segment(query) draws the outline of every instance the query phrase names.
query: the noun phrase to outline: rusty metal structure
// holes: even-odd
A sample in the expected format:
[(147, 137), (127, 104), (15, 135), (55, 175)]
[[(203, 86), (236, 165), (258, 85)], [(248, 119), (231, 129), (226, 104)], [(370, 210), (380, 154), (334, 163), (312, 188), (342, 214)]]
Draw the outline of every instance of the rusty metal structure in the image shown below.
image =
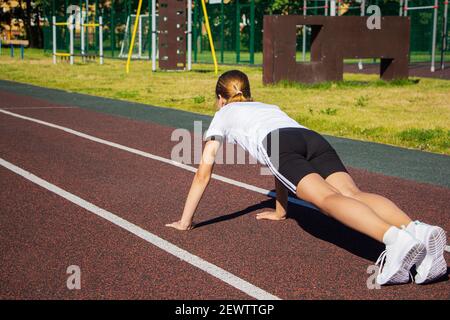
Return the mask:
[[(408, 78), (408, 62), (410, 31), (410, 23), (408, 17), (381, 17), (381, 29), (369, 29), (366, 24), (368, 17), (348, 16), (335, 17), (290, 15), (270, 15), (264, 17), (263, 60), (263, 84), (269, 84), (284, 80), (306, 83), (316, 83), (328, 81), (343, 81), (343, 73), (344, 59), (351, 58), (361, 59), (368, 58), (380, 58), (380, 77), (385, 80)], [(311, 62), (296, 62), (296, 37), (297, 27), (306, 25), (311, 27)]]
[(186, 15), (187, 5), (186, 0), (159, 0), (159, 7), (158, 37), (159, 61), (159, 68), (162, 70), (184, 70), (186, 66)]

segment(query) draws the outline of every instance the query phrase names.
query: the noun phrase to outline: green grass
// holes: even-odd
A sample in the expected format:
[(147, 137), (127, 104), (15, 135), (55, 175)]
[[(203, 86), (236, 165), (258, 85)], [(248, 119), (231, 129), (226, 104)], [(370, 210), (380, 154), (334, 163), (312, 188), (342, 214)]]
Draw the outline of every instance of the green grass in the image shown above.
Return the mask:
[[(277, 104), (292, 117), (305, 126), (325, 134), (356, 139), (383, 143), (450, 155), (450, 81), (423, 78), (389, 82), (380, 81), (377, 75), (345, 74), (343, 82), (330, 82), (314, 85), (284, 82), (274, 85), (262, 86), (262, 71), (261, 67), (231, 66), (220, 66), (219, 73), (234, 68), (238, 68), (247, 73), (252, 85), (252, 93), (255, 100)], [(26, 50), (24, 62), (17, 58), (11, 59), (5, 49), (0, 57), (0, 78), (71, 91), (180, 109), (204, 114), (213, 115), (215, 111), (214, 87), (217, 77), (213, 71), (213, 66), (209, 64), (194, 64), (194, 70), (190, 72), (151, 72), (151, 63), (147, 61), (132, 61), (130, 74), (125, 74), (125, 61), (105, 59), (105, 65), (101, 66), (96, 62), (82, 64), (78, 57), (74, 66), (64, 63), (52, 64), (50, 55), (45, 55), (39, 50)]]
[(365, 95), (357, 97), (355, 104), (355, 106), (360, 107), (366, 107), (368, 105), (369, 101), (369, 96)]
[[(410, 128), (412, 129), (407, 129), (400, 132), (397, 135), (401, 141), (408, 142), (412, 142), (418, 144), (419, 149), (428, 149), (432, 145), (437, 145), (443, 149), (450, 149), (450, 130), (444, 130), (440, 128), (434, 129), (424, 129)], [(444, 139), (441, 138), (444, 137)]]
[[(236, 64), (236, 52), (232, 51), (224, 51), (222, 61), (222, 56), (220, 50), (216, 50), (217, 59), (219, 63), (232, 64)], [(428, 52), (411, 52), (411, 62), (431, 62), (431, 54)], [(212, 63), (213, 61), (211, 51), (206, 50), (197, 52), (196, 60), (200, 63)], [(250, 55), (248, 51), (243, 50), (240, 54), (240, 61), (245, 64), (250, 59)], [(261, 65), (263, 60), (262, 52), (254, 52), (254, 63), (257, 65)], [(297, 61), (301, 62), (302, 58), (302, 52), (297, 50), (296, 57)], [(357, 63), (360, 59), (345, 59), (345, 63)], [(373, 63), (373, 59), (362, 59), (363, 64), (368, 64)], [(310, 52), (306, 52), (306, 56), (305, 57), (306, 61), (310, 61)], [(445, 61), (450, 61), (450, 56), (447, 54), (445, 57)], [(440, 55), (436, 58), (440, 61)], [(195, 57), (193, 54), (193, 60)]]
[(205, 102), (206, 100), (206, 98), (205, 97), (201, 95), (202, 96), (196, 96), (193, 98), (194, 102), (194, 103), (199, 104), (201, 104)]

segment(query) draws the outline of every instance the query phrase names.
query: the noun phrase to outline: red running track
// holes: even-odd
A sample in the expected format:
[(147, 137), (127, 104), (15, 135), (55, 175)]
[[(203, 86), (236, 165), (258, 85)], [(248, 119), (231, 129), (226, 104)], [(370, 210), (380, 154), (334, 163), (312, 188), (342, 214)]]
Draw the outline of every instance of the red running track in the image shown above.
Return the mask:
[[(273, 201), (261, 194), (213, 179), (196, 216), (199, 227), (189, 232), (177, 232), (163, 225), (179, 218), (192, 177), (191, 172), (35, 123), (0, 113), (0, 142), (1, 158), (135, 224), (274, 295), (286, 299), (450, 299), (450, 285), (446, 280), (426, 286), (408, 285), (383, 287), (379, 290), (367, 288), (368, 266), (372, 265), (382, 249), (381, 245), (308, 208), (292, 205), (289, 211), (289, 219), (283, 222), (256, 221), (255, 213), (273, 205)], [(1, 235), (0, 298), (142, 298), (231, 299), (252, 297), (95, 215), (7, 170), (1, 168)], [(9, 111), (59, 125), (110, 141), (168, 158), (174, 144), (170, 139), (173, 128), (111, 116), (82, 109), (57, 109), (58, 105), (45, 101), (1, 93), (0, 108), (17, 108)], [(440, 225), (450, 231), (450, 224), (445, 215), (449, 210), (450, 189), (371, 173), (364, 170), (349, 168), (352, 175), (363, 190), (379, 193), (390, 198), (415, 218)], [(217, 165), (215, 173), (263, 188), (272, 188), (273, 178), (259, 175), (259, 165)], [(70, 265), (80, 265), (82, 274), (82, 290), (72, 292), (66, 288), (66, 268)], [(30, 106), (55, 108), (51, 109), (29, 109)]]

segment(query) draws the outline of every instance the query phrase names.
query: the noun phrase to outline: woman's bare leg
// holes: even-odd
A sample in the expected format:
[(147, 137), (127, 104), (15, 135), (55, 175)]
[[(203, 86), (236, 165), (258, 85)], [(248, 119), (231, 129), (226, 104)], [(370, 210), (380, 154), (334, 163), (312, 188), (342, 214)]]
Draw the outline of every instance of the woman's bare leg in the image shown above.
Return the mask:
[(377, 194), (364, 192), (359, 189), (349, 174), (344, 172), (336, 172), (327, 177), (325, 181), (331, 185), (344, 195), (351, 198), (361, 201), (373, 209), (379, 217), (388, 223), (395, 226), (400, 227), (403, 225), (408, 225), (411, 221), (410, 217), (389, 199)]
[(312, 203), (318, 207), (321, 211), (348, 226), (377, 240), (382, 242), (384, 234), (392, 225), (383, 220), (368, 206), (364, 203), (353, 198), (347, 197), (338, 192), (332, 187), (318, 174), (312, 173), (304, 177), (299, 183), (297, 187), (297, 196), (304, 200)]

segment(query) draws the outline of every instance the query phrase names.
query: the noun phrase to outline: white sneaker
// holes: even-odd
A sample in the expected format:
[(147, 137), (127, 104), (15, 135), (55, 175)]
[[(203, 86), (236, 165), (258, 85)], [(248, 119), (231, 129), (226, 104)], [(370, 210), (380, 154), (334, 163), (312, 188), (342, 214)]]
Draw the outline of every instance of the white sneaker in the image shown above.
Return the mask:
[(386, 246), (386, 250), (381, 254), (376, 263), (376, 265), (380, 266), (379, 274), (377, 276), (376, 280), (379, 285), (407, 283), (410, 279), (410, 270), (413, 265), (420, 262), (424, 259), (426, 252), (425, 245), (413, 237), (411, 234), (404, 230), (399, 230), (396, 241), (392, 244)]
[(413, 225), (407, 229), (413, 236), (424, 244), (427, 250), (425, 258), (420, 262), (416, 263), (416, 269), (417, 273), (414, 280), (418, 285), (438, 279), (447, 273), (447, 265), (444, 256), (444, 251), (446, 244), (446, 235), (444, 230), (437, 226), (430, 225), (417, 221), (415, 221)]

